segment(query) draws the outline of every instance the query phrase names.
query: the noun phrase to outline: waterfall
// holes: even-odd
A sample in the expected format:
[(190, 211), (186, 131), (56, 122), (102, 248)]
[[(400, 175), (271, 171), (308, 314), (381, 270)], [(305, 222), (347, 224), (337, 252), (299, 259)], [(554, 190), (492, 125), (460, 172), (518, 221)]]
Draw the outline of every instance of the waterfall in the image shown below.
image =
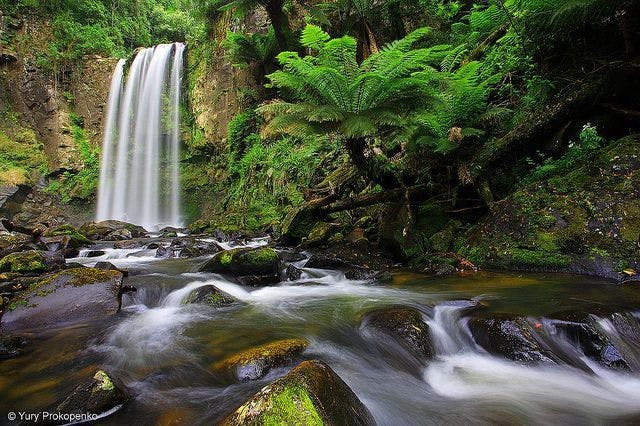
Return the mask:
[(157, 229), (163, 226), (181, 226), (179, 186), (180, 126), (179, 109), (183, 63), (184, 45), (179, 42), (142, 49), (136, 55), (128, 71), (124, 86), (124, 60), (119, 61), (113, 74), (109, 96), (102, 155), (96, 220), (117, 219), (137, 224), (149, 229)]

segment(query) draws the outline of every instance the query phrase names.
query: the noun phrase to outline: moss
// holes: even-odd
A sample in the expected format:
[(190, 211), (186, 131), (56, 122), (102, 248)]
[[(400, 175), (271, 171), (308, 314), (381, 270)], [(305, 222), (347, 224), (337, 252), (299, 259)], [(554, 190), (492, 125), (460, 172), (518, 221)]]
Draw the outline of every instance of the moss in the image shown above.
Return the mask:
[(538, 267), (545, 268), (564, 268), (568, 267), (571, 261), (571, 257), (559, 253), (555, 253), (540, 251), (536, 251), (525, 249), (512, 249), (508, 254), (511, 266), (517, 267), (521, 266), (534, 268)]
[(263, 413), (262, 422), (265, 426), (294, 424), (313, 425), (324, 425), (321, 417), (317, 411), (308, 393), (303, 387), (295, 386), (286, 388), (272, 397), (270, 409)]
[(94, 375), (94, 380), (98, 381), (94, 389), (92, 389), (92, 394), (98, 391), (111, 392), (115, 391), (115, 386), (108, 374), (102, 370), (100, 370)]
[(243, 263), (255, 264), (277, 262), (279, 259), (277, 252), (271, 248), (264, 248), (248, 252), (241, 255), (242, 257)]
[(47, 268), (45, 259), (41, 251), (31, 250), (30, 251), (11, 253), (0, 260), (0, 271), (4, 272), (23, 273), (36, 273), (45, 271)]
[(231, 253), (229, 252), (223, 252), (219, 259), (221, 265), (227, 266), (231, 264), (233, 259), (233, 257)]
[(44, 237), (67, 236), (71, 238), (72, 243), (76, 246), (87, 244), (91, 244), (91, 241), (84, 235), (71, 225), (67, 224), (62, 225), (47, 229), (43, 234)]
[(213, 366), (214, 370), (229, 368), (238, 365), (247, 365), (255, 362), (261, 359), (279, 359), (293, 356), (299, 354), (307, 347), (308, 343), (302, 339), (284, 339), (255, 347), (229, 357), (217, 363)]

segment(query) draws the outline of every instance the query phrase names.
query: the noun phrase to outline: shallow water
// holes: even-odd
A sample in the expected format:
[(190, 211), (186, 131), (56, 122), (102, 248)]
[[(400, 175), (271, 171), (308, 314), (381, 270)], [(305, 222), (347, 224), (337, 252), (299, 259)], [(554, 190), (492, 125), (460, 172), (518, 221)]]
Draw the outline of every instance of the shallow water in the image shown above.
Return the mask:
[[(111, 318), (31, 335), (30, 351), (21, 357), (0, 362), (0, 410), (39, 410), (53, 404), (98, 368), (105, 368), (123, 381), (136, 397), (131, 403), (100, 422), (110, 424), (210, 424), (222, 418), (267, 383), (286, 373), (290, 367), (274, 371), (261, 380), (242, 383), (226, 383), (211, 373), (211, 365), (240, 350), (281, 338), (300, 337), (311, 342), (303, 357), (323, 359), (342, 377), (374, 415), (377, 422), (384, 425), (412, 424), (563, 423), (612, 423), (640, 418), (640, 341), (605, 318), (599, 318), (599, 328), (624, 351), (633, 371), (624, 373), (608, 369), (586, 358), (575, 345), (546, 326), (543, 315), (570, 309), (596, 310), (603, 306), (618, 306), (623, 312), (640, 309), (640, 290), (578, 276), (481, 273), (466, 277), (428, 278), (416, 274), (397, 272), (392, 282), (385, 284), (349, 280), (339, 271), (305, 269), (301, 279), (263, 288), (242, 287), (214, 274), (194, 272), (208, 257), (189, 259), (155, 259), (151, 254), (126, 257), (140, 250), (108, 250), (104, 257), (72, 259), (90, 265), (102, 259), (136, 272), (125, 279), (125, 284), (135, 286), (139, 291), (124, 295), (122, 312)], [(557, 365), (529, 366), (487, 354), (472, 341), (459, 299), (483, 300), (489, 312), (507, 312), (527, 316), (539, 325), (561, 360)], [(429, 363), (417, 360), (387, 337), (360, 328), (360, 319), (368, 309), (391, 305), (404, 305), (418, 308), (429, 327), (438, 356)], [(242, 302), (222, 309), (180, 304), (191, 290), (210, 283)]]

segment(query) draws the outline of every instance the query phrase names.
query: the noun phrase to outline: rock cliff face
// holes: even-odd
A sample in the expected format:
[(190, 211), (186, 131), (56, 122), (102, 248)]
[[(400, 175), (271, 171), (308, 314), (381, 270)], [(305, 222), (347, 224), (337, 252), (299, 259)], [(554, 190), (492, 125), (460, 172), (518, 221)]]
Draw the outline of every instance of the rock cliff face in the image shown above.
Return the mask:
[[(31, 155), (35, 150), (43, 152), (37, 160), (23, 166), (31, 177), (26, 186), (16, 193), (15, 183), (8, 179), (0, 179), (0, 185), (5, 186), (3, 192), (20, 194), (20, 199), (9, 196), (5, 201), (12, 205), (12, 212), (4, 211), (3, 207), (6, 203), (0, 203), (0, 215), (11, 216), (21, 209), (19, 205), (24, 201), (24, 193), (30, 191), (29, 185), (38, 184), (38, 178), (44, 178), (43, 174), (56, 175), (66, 171), (77, 171), (84, 168), (78, 145), (73, 133), (73, 119), (82, 123), (84, 134), (91, 145), (100, 146), (102, 139), (103, 123), (111, 75), (117, 61), (116, 58), (86, 57), (75, 66), (64, 73), (54, 71), (38, 61), (37, 50), (46, 48), (53, 36), (49, 22), (31, 17), (23, 19), (12, 19), (10, 27), (4, 17), (0, 21), (0, 31), (10, 31), (12, 35), (10, 45), (1, 47), (0, 58), (0, 110), (4, 112), (0, 120), (0, 132), (9, 145), (8, 150), (19, 146)], [(66, 208), (55, 209), (56, 200), (41, 200), (49, 197), (35, 191), (28, 200), (40, 200), (35, 210), (55, 211), (54, 216), (65, 216)], [(42, 212), (32, 210), (28, 216), (32, 219), (48, 217)], [(85, 209), (85, 213), (92, 209)]]
[(256, 11), (240, 21), (235, 20), (230, 12), (224, 13), (219, 17), (207, 42), (189, 49), (188, 56), (189, 88), (190, 102), (196, 125), (203, 130), (207, 144), (224, 150), (227, 134), (227, 126), (230, 120), (238, 113), (256, 101), (256, 93), (261, 89), (258, 84), (247, 69), (235, 67), (225, 58), (222, 46), (228, 30), (237, 31), (266, 32), (268, 27), (268, 20), (264, 11)]
[[(78, 170), (81, 166), (78, 150), (70, 129), (70, 113), (75, 113), (83, 120), (89, 141), (96, 146), (100, 144), (102, 132), (103, 110), (107, 99), (111, 74), (117, 60), (112, 58), (88, 57), (67, 75), (55, 77), (53, 72), (37, 65), (37, 59), (34, 54), (33, 46), (45, 46), (52, 38), (49, 23), (37, 20), (26, 20), (17, 24), (15, 31), (15, 53), (10, 60), (0, 63), (0, 83), (2, 89), (0, 104), (4, 109), (9, 108), (20, 115), (23, 126), (32, 128), (43, 144), (50, 172), (54, 173), (66, 170)], [(19, 40), (29, 40), (29, 43), (23, 43)]]

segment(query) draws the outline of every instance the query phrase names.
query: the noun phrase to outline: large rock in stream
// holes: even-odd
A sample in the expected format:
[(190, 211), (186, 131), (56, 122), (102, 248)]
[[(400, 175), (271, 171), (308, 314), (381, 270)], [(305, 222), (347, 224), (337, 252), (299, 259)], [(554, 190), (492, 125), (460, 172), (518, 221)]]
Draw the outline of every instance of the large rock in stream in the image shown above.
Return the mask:
[(274, 368), (281, 367), (289, 364), (299, 357), (308, 345), (306, 341), (302, 339), (286, 339), (272, 342), (252, 348), (231, 356), (217, 363), (212, 366), (212, 372), (225, 376), (232, 376), (233, 379), (241, 381), (253, 380), (261, 378)]
[(532, 328), (526, 319), (508, 314), (495, 314), (490, 317), (477, 317), (469, 319), (468, 326), (476, 343), (488, 352), (495, 355), (500, 355), (512, 360), (526, 363), (553, 362), (547, 351), (540, 346), (533, 334)]
[(279, 270), (280, 262), (278, 254), (274, 249), (262, 247), (263, 248), (238, 248), (224, 251), (217, 254), (200, 268), (200, 272), (212, 272), (235, 277), (243, 284), (253, 286), (259, 286), (278, 282), (280, 278)]
[[(597, 323), (598, 316), (582, 311), (564, 311), (551, 314), (545, 322), (553, 332), (560, 333), (577, 347), (589, 358), (608, 368), (623, 370), (631, 370), (630, 363), (625, 358), (622, 352)], [(631, 324), (623, 313), (603, 314), (603, 318), (608, 320), (618, 331), (624, 327), (630, 327), (626, 331), (628, 338), (632, 339), (639, 329), (637, 320), (632, 317)]]
[(119, 271), (88, 268), (72, 268), (44, 277), (37, 281), (33, 282), (25, 292), (18, 294), (2, 317), (2, 329), (7, 330), (21, 330), (41, 328), (64, 323), (75, 323), (108, 317), (119, 310), (122, 280), (122, 275)]
[(222, 292), (213, 285), (204, 285), (193, 290), (183, 301), (184, 304), (201, 304), (216, 308), (230, 305), (236, 302), (236, 299), (226, 293)]
[(303, 362), (293, 369), (289, 374), (265, 387), (222, 421), (220, 425), (270, 425), (274, 424), (291, 425), (374, 425), (375, 421), (368, 410), (340, 377), (327, 365), (321, 361), (313, 360)]
[(129, 240), (134, 238), (145, 237), (147, 236), (147, 232), (143, 227), (125, 222), (114, 220), (105, 220), (107, 221), (93, 222), (86, 223), (82, 225), (79, 231), (84, 235), (93, 240), (106, 240), (110, 241)]
[(383, 333), (391, 337), (404, 348), (416, 357), (420, 359), (433, 357), (434, 351), (430, 338), (428, 325), (423, 322), (421, 313), (413, 308), (400, 306), (380, 309), (367, 313), (362, 320), (361, 327), (365, 330), (372, 330)]
[(92, 378), (84, 383), (78, 385), (68, 397), (56, 407), (55, 412), (70, 414), (93, 414), (97, 415), (102, 414), (127, 402), (131, 398), (123, 384), (103, 370), (98, 370)]

